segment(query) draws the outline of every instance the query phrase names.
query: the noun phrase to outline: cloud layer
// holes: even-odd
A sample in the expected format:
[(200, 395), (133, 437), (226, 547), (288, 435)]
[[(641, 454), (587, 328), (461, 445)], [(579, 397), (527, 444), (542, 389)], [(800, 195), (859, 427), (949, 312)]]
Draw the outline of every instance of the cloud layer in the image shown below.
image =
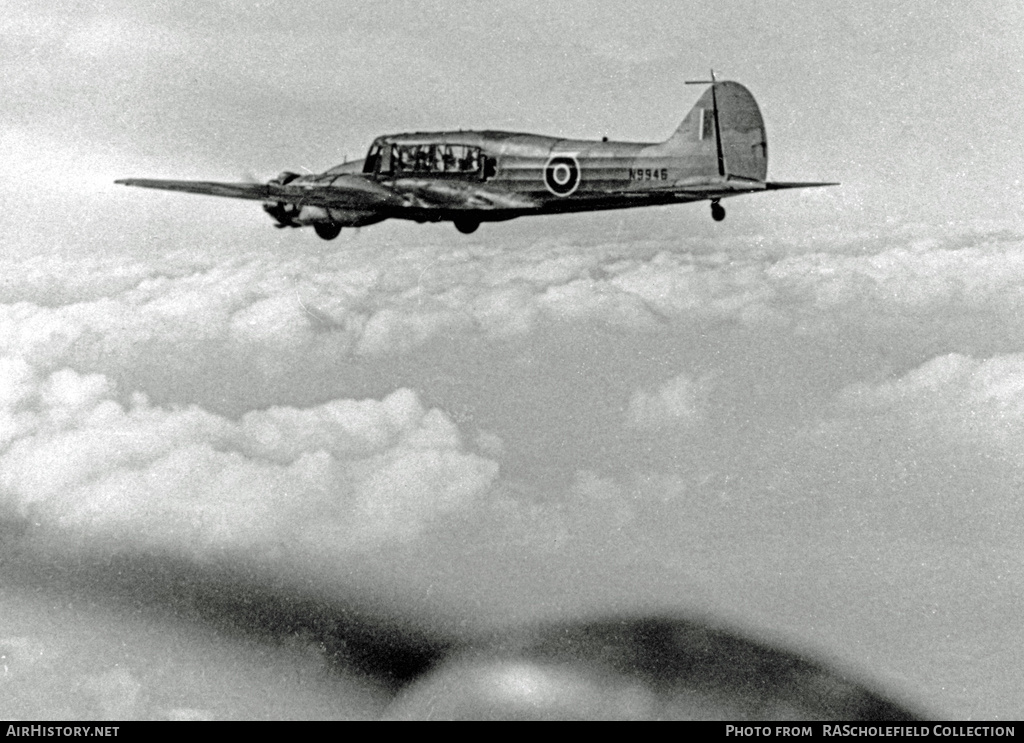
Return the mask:
[[(224, 524), (249, 523), (242, 541), (267, 544), (274, 529), (299, 529), (319, 508), (334, 515), (323, 523), (346, 524), (350, 541), (376, 520), (382, 533), (413, 532), (429, 512), (451, 510), (480, 496), (496, 478), (497, 465), (485, 451), (502, 457), (506, 447), (475, 425), (463, 434), (443, 410), (427, 411), (411, 389), (388, 390), (382, 401), (346, 399), (343, 384), (317, 386), (311, 381), (338, 375), (339, 364), (357, 363), (372, 371), (441, 343), (520, 343), (546, 328), (595, 327), (651, 337), (724, 323), (747, 333), (832, 340), (837, 333), (876, 333), (879, 346), (914, 324), (915, 341), (891, 352), (890, 369), (923, 361), (944, 337), (970, 351), (1004, 347), (1013, 338), (1024, 301), (1021, 238), (1007, 227), (967, 226), (953, 233), (908, 226), (892, 236), (853, 236), (838, 244), (826, 236), (799, 244), (741, 240), (732, 254), (708, 252), (699, 238), (676, 246), (663, 239), (627, 247), (599, 244), (591, 249), (545, 241), (515, 253), (480, 246), (459, 250), (428, 245), (390, 251), (386, 269), (372, 248), (325, 256), (249, 257), (213, 262), (182, 253), (110, 266), (107, 256), (74, 260), (57, 253), (7, 265), (0, 297), (3, 420), (0, 465), (6, 504), (18, 512), (46, 514), (48, 521), (78, 527), (135, 524), (139, 538), (173, 532), (190, 545), (232, 541)], [(705, 364), (641, 379), (620, 377), (623, 434), (671, 434), (730, 419), (722, 408), (745, 371)], [(909, 389), (939, 390), (934, 415), (970, 410), (974, 427), (1007, 439), (1012, 402), (997, 403), (1012, 385), (1013, 360), (982, 362), (948, 356), (903, 381), (898, 388), (850, 387), (842, 400), (921, 397)], [(208, 375), (218, 375), (234, 401), (218, 409), (216, 393), (201, 393)], [(975, 380), (958, 398), (930, 378)], [(274, 390), (283, 390), (299, 405), (274, 403)], [(481, 454), (464, 444), (465, 433), (482, 446)], [(252, 380), (271, 389), (244, 389)]]
[[(751, 612), (826, 645), (850, 649), (831, 627), (856, 635), (879, 652), (864, 656), (885, 673), (924, 676), (913, 660), (862, 634), (897, 622), (899, 614), (943, 603), (957, 624), (968, 609), (946, 587), (970, 582), (1002, 592), (1018, 584), (1011, 569), (1024, 327), (1020, 325), (1023, 231), (1014, 225), (911, 226), (842, 236), (824, 228), (819, 234), (731, 239), (654, 234), (635, 242), (550, 236), (505, 249), (487, 242), (390, 242), (366, 233), (330, 253), (214, 245), (215, 250), (123, 255), (67, 251), (8, 258), (0, 269), (0, 512), (7, 523), (29, 524), (22, 542), (169, 552), (207, 561), (213, 555), (322, 573), (356, 562), (369, 582), (415, 602), (475, 607), (473, 615), (527, 621), (539, 613), (680, 602)], [(844, 597), (892, 586), (891, 608), (876, 615), (852, 609)], [(902, 636), (907, 647), (923, 647), (944, 627), (931, 619)], [(983, 622), (987, 642), (1003, 641), (996, 621)]]
[(105, 377), (62, 370), (40, 379), (23, 360), (0, 359), (3, 447), (0, 456), (0, 485), (5, 509), (33, 522), (148, 549), (170, 549), (200, 556), (218, 552), (300, 554), (329, 545), (338, 550), (410, 537), (437, 516), (463, 509), (484, 493), (497, 475), (498, 464), (465, 450), (457, 427), (441, 411), (424, 409), (413, 391), (399, 390), (383, 400), (336, 400), (311, 409), (279, 408), (250, 412), (235, 422), (195, 407), (172, 409), (154, 407), (139, 393), (125, 406), (115, 400), (115, 389)]
[(374, 246), (322, 256), (203, 258), (182, 251), (152, 260), (129, 260), (111, 269), (110, 256), (44, 255), (4, 266), (6, 282), (0, 289), (0, 349), (49, 371), (67, 365), (132, 363), (148, 345), (191, 347), (207, 341), (274, 354), (319, 346), (339, 353), (369, 357), (403, 354), (453, 334), (477, 333), (492, 339), (526, 336), (542, 323), (598, 322), (641, 332), (684, 323), (724, 321), (765, 328), (787, 327), (804, 334), (833, 332), (838, 322), (870, 328), (915, 321), (933, 334), (939, 322), (971, 323), (981, 316), (999, 315), (1001, 326), (988, 328), (978, 341), (1005, 339), (1024, 305), (1022, 235), (1008, 228), (966, 226), (952, 231), (907, 227), (891, 236), (867, 236), (836, 243), (827, 236), (798, 240), (743, 239), (709, 254), (702, 240), (661, 239), (624, 248), (614, 245), (538, 244), (513, 252), (477, 247), (453, 251), (447, 246), (427, 244), (390, 251), (387, 267), (373, 261)]

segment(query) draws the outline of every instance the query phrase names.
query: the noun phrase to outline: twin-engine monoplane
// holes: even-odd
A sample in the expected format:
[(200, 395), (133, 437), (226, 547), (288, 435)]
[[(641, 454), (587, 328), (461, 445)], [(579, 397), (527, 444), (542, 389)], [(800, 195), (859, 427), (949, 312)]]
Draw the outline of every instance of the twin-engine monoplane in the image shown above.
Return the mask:
[(382, 136), (374, 140), (365, 159), (348, 161), (319, 174), (301, 175), (287, 170), (265, 184), (143, 179), (118, 180), (118, 184), (261, 201), (278, 228), (311, 226), (325, 240), (335, 239), (344, 227), (362, 227), (394, 218), (422, 223), (451, 221), (461, 233), (472, 233), (484, 222), (498, 222), (525, 216), (710, 201), (712, 218), (718, 222), (726, 218), (721, 199), (772, 190), (837, 185), (823, 182), (777, 182), (767, 180), (767, 139), (762, 115), (750, 91), (737, 82), (716, 80), (713, 73), (710, 80), (692, 82), (710, 85), (670, 138), (659, 143), (576, 140), (501, 131), (456, 131), (407, 133)]

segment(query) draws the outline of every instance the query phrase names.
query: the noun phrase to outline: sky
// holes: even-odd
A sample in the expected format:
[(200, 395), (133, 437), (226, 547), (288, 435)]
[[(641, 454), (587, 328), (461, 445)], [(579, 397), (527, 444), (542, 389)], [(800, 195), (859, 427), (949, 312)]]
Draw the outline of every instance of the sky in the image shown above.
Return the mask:
[[(500, 2), (13, 3), (0, 22), (0, 145), (6, 171), (0, 189), (0, 595), (0, 716), (26, 719), (377, 717), (388, 700), (357, 677), (326, 671), (315, 635), (230, 631), (151, 592), (107, 585), (112, 565), (172, 564), (186, 571), (232, 570), (336, 604), (368, 601), (451, 634), (544, 621), (651, 612), (707, 615), (845, 667), (943, 719), (1020, 719), (1024, 428), (1024, 151), (1020, 139), (1024, 9), (994, 0), (949, 7), (923, 2), (739, 2)], [(683, 84), (711, 68), (750, 87), (766, 119), (771, 179), (841, 181), (841, 187), (730, 199), (726, 222), (713, 223), (704, 204), (516, 220), (463, 236), (446, 224), (383, 223), (322, 242), (308, 230), (277, 230), (254, 203), (120, 188), (116, 177), (230, 180), (323, 169), (364, 152), (375, 135), (411, 130), (488, 128), (587, 138), (660, 141), (672, 132), (701, 92)]]

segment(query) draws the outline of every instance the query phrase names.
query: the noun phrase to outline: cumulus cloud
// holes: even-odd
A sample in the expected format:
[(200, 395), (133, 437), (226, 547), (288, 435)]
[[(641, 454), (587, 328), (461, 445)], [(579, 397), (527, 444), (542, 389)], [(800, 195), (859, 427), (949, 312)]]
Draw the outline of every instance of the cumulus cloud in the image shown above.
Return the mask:
[(498, 464), (465, 449), (458, 427), (439, 410), (425, 410), (412, 390), (399, 390), (381, 400), (336, 400), (308, 409), (282, 407), (251, 411), (235, 422), (194, 406), (172, 409), (156, 407), (138, 393), (124, 406), (116, 400), (116, 388), (102, 375), (82, 375), (63, 369), (41, 378), (22, 359), (0, 359), (0, 432), (0, 495), (4, 509), (46, 526), (57, 526), (147, 547), (165, 547), (201, 556), (211, 550), (274, 551), (285, 545), (322, 545), (325, 536), (339, 549), (413, 536), (435, 517), (460, 509), (481, 496), (497, 476)]
[[(391, 247), (386, 271), (371, 253), (340, 252), (329, 256), (198, 258), (194, 252), (125, 261), (112, 270), (106, 257), (47, 255), (2, 266), (8, 281), (0, 290), (0, 354), (22, 358), (48, 372), (68, 365), (107, 373), (170, 356), (190, 357), (197, 343), (208, 343), (275, 363), (317, 353), (374, 360), (414, 352), (440, 339), (479, 336), (494, 341), (526, 336), (546, 324), (598, 323), (631, 332), (652, 333), (687, 324), (721, 322), (768, 332), (793, 327), (803, 334), (833, 333), (840, 322), (872, 329), (891, 323), (920, 322), (922, 340), (957, 331), (979, 344), (1005, 345), (1024, 316), (1022, 239), (1006, 229), (965, 227), (949, 232), (904, 229), (887, 243), (874, 244), (877, 237), (850, 238), (847, 245), (742, 239), (712, 255), (701, 242), (675, 239), (639, 246), (600, 245), (590, 248), (544, 242), (513, 252), (452, 252), (449, 246)], [(999, 324), (988, 321), (994, 313), (1003, 318)]]
[(844, 389), (838, 399), (838, 409), (847, 415), (870, 414), (880, 417), (894, 416), (905, 426), (915, 428), (930, 436), (942, 436), (948, 439), (980, 446), (991, 452), (1014, 458), (1024, 444), (1024, 354), (997, 355), (983, 360), (955, 353), (936, 357), (896, 379), (879, 383), (857, 383)]
[[(837, 322), (873, 327), (896, 321), (926, 320), (929, 333), (941, 333), (940, 324), (959, 316), (961, 324), (986, 313), (1019, 316), (1024, 300), (1020, 286), (1024, 271), (1020, 248), (1024, 237), (1005, 226), (979, 224), (937, 228), (913, 226), (896, 229), (890, 234), (773, 238), (737, 238), (709, 255), (701, 241), (675, 238), (640, 246), (599, 245), (588, 249), (539, 243), (512, 256), (487, 256), (485, 263), (470, 257), (449, 257), (445, 271), (416, 272), (417, 285), (380, 294), (366, 320), (367, 338), (357, 347), (365, 354), (407, 351), (453, 332), (482, 332), (489, 337), (527, 334), (544, 322), (597, 322), (632, 331), (649, 332), (684, 323), (725, 321), (756, 329), (795, 328), (806, 334), (834, 333)], [(411, 275), (417, 262), (429, 268), (433, 250), (409, 257)], [(981, 338), (1000, 336), (1002, 330), (983, 328)]]
[[(120, 261), (114, 270), (104, 256), (45, 255), (5, 265), (8, 282), (0, 288), (0, 471), (5, 508), (53, 524), (187, 544), (200, 551), (227, 544), (243, 545), (321, 539), (349, 545), (416, 532), (436, 514), (452, 512), (479, 497), (496, 480), (497, 460), (516, 448), (492, 433), (474, 432), (469, 445), (447, 414), (425, 410), (414, 392), (401, 389), (379, 401), (346, 399), (333, 388), (307, 404), (281, 405), (240, 388), (230, 414), (190, 398), (214, 362), (226, 376), (258, 370), (251, 378), (286, 388), (299, 365), (314, 365), (309, 378), (334, 374), (339, 359), (357, 359), (373, 370), (444, 338), (477, 336), (497, 343), (528, 337), (542, 325), (600, 326), (613, 332), (664, 333), (689, 325), (725, 322), (757, 331), (819, 333), (834, 329), (837, 319), (873, 330), (888, 317), (1015, 317), (1023, 299), (1017, 233), (990, 227), (953, 230), (903, 229), (888, 242), (858, 235), (829, 251), (816, 237), (804, 246), (739, 239), (731, 256), (698, 240), (580, 247), (546, 239), (518, 252), (484, 248), (460, 251), (433, 244), (390, 248), (387, 271), (372, 250), (331, 254), (202, 258), (191, 252)], [(891, 384), (846, 390), (841, 406), (917, 401), (915, 415), (946, 417), (961, 410), (962, 428), (986, 419), (989, 438), (1012, 439), (1016, 357), (980, 362), (950, 356)], [(656, 385), (638, 386), (626, 377), (625, 427), (642, 433), (694, 426), (707, 416), (707, 378), (682, 372)]]

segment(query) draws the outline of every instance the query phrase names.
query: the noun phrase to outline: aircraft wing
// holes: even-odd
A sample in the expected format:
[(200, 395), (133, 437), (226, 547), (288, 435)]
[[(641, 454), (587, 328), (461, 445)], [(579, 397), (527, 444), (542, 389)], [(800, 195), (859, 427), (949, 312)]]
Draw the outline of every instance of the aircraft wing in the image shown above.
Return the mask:
[(116, 184), (130, 186), (236, 198), (258, 200), (271, 199), (270, 188), (267, 184), (234, 183), (228, 183), (201, 181), (188, 181), (145, 179), (122, 179), (114, 181)]
[(272, 201), (332, 208), (360, 208), (403, 205), (403, 200), (391, 190), (359, 176), (343, 175), (324, 180), (291, 183), (287, 185), (274, 184), (240, 183), (146, 179), (122, 179), (114, 182), (121, 185), (261, 201)]

